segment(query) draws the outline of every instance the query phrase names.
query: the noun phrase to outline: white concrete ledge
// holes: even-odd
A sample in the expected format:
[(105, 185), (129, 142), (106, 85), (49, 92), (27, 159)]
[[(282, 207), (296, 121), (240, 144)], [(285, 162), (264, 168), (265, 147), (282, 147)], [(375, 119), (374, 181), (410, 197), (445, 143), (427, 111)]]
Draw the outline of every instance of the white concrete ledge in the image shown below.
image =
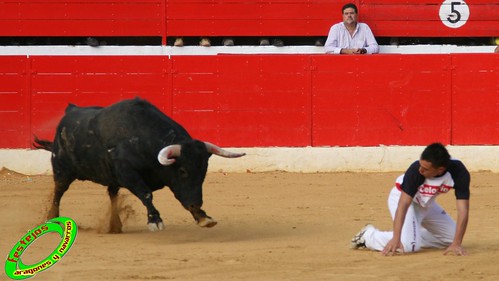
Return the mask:
[[(54, 56), (65, 56), (69, 55), (88, 56), (110, 56), (119, 55), (140, 56), (144, 55), (155, 56), (209, 55), (230, 54), (324, 54), (324, 47), (308, 46), (285, 46), (281, 47), (269, 46), (215, 46), (211, 47), (193, 46), (178, 47), (166, 46), (101, 46), (97, 47), (83, 46), (0, 46), (0, 55), (10, 55), (41, 56), (45, 55)], [(486, 46), (468, 46), (446, 45), (380, 45), (380, 54), (439, 54), (462, 53), (493, 53), (496, 46), (492, 45)]]
[[(404, 171), (413, 161), (417, 160), (424, 147), (420, 146), (380, 146), (376, 147), (301, 147), (297, 148), (287, 147), (252, 148), (225, 148), (232, 151), (248, 153), (242, 158), (231, 159), (214, 156), (210, 158), (209, 172), (264, 172), (280, 170), (284, 171), (309, 173), (318, 172), (379, 172)], [(5, 149), (0, 149), (0, 166), (26, 175), (43, 174), (52, 174), (50, 163), (50, 152), (41, 150)], [(499, 172), (499, 146), (447, 146), (452, 157), (462, 160), (471, 172), (484, 171)]]

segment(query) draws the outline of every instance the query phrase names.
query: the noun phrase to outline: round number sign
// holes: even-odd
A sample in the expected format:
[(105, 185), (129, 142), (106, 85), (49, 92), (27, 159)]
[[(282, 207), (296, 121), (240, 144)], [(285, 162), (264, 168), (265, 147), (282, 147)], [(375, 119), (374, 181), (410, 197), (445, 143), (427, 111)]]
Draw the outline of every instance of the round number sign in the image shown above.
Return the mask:
[(462, 26), (466, 23), (468, 19), (470, 14), (468, 5), (462, 0), (445, 0), (440, 7), (439, 14), (440, 18), (444, 25), (450, 28), (458, 28)]

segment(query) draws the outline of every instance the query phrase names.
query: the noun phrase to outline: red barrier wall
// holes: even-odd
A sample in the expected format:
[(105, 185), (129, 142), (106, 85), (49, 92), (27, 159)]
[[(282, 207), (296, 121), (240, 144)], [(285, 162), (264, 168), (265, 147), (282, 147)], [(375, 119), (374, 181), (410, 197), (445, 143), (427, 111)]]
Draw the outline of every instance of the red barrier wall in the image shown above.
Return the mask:
[(318, 67), (313, 73), (313, 109), (314, 119), (313, 146), (331, 145), (350, 146), (354, 145), (367, 146), (383, 144), (388, 145), (424, 144), (436, 139), (450, 144), (451, 123), (451, 88), (450, 75), (451, 55), (412, 55), (408, 56), (390, 55), (382, 56), (373, 56), (366, 60), (361, 58), (344, 56), (340, 57), (326, 56), (313, 57), (312, 65)]
[(5, 148), (29, 147), (30, 133), (31, 129), (30, 102), (31, 98), (30, 87), (30, 79), (29, 75), (30, 69), (30, 60), (23, 56), (0, 57), (0, 136), (0, 147)]
[(108, 0), (92, 1), (70, 0), (11, 0), (0, 2), (0, 23), (2, 27), (0, 31), (0, 36), (165, 36), (165, 0), (134, 0), (124, 1)]
[(32, 133), (44, 137), (52, 138), (56, 127), (68, 103), (72, 103), (83, 106), (99, 105), (104, 106), (123, 99), (139, 96), (149, 100), (167, 113), (171, 113), (170, 77), (168, 73), (170, 69), (170, 60), (166, 57), (140, 56), (100, 56), (96, 57), (88, 56), (32, 56), (30, 60), (31, 68), (29, 77), (31, 111)]
[[(0, 2), (0, 36), (160, 36), (164, 45), (167, 37), (184, 36), (326, 36), (331, 25), (341, 21), (341, 7), (346, 2), (323, 0), (136, 0), (125, 1), (109, 0), (100, 1), (60, 0), (10, 0)], [(376, 36), (393, 37), (499, 37), (499, 3), (483, 0), (467, 1), (469, 18), (463, 26), (456, 28), (445, 27), (439, 15), (439, 10), (444, 0), (356, 0), (360, 15), (360, 20), (369, 24)], [(459, 4), (456, 8), (464, 15), (463, 6)], [(451, 7), (446, 4), (445, 9), (451, 12)]]
[(107, 105), (119, 100), (139, 96), (149, 100), (184, 126), (193, 137), (213, 142), (223, 146), (249, 147), (256, 146), (362, 146), (393, 145), (423, 145), (435, 140), (454, 145), (484, 144), (499, 145), (499, 56), (495, 54), (392, 55), (353, 56), (301, 55), (281, 55), (158, 56), (5, 56), (0, 56), (0, 122), (0, 148), (29, 148), (33, 134), (51, 139), (67, 104), (88, 105)]
[[(465, 1), (468, 7), (466, 10), (460, 1), (453, 1), (457, 4), (453, 7), (448, 3), (444, 5), (442, 0), (371, 0), (369, 1), (360, 1), (359, 12), (362, 20), (368, 23), (376, 36), (415, 37), (476, 37), (499, 36), (499, 3), (486, 0)], [(439, 15), (439, 11), (442, 5), (446, 12), (454, 16), (450, 19), (455, 21), (457, 14), (453, 10), (461, 14), (461, 20), (464, 24), (457, 28), (451, 28), (444, 25)], [(463, 20), (467, 9), (470, 16), (467, 21)]]
[(499, 144), (499, 55), (492, 59), (486, 54), (476, 54), (472, 56), (465, 54), (456, 54), (452, 56), (452, 63), (453, 69), (451, 78), (453, 95), (452, 98), (452, 141), (461, 144)]
[[(342, 21), (341, 7), (348, 2), (340, 1), (314, 0), (273, 0), (269, 1), (255, 0), (251, 1), (243, 0), (225, 0), (213, 1), (191, 0), (167, 0), (167, 36), (174, 36), (314, 36), (326, 36), (330, 27), (334, 24)], [(499, 36), (499, 8), (497, 4), (486, 0), (466, 1), (468, 8), (464, 10), (463, 5), (458, 5), (453, 8), (462, 14), (461, 21), (464, 25), (458, 28), (450, 28), (444, 25), (438, 13), (442, 4), (450, 14), (452, 10), (449, 4), (443, 5), (444, 0), (357, 0), (351, 2), (355, 3), (359, 10), (359, 20), (369, 24), (376, 36), (394, 37), (464, 37)], [(466, 22), (463, 16), (469, 12), (469, 17)]]
[(336, 1), (312, 0), (289, 0), (285, 1), (281, 0), (262, 1), (256, 0), (251, 1), (235, 0), (207, 1), (197, 0), (167, 0), (167, 35), (172, 36), (279, 36), (326, 36), (331, 24), (336, 19), (341, 20), (341, 8), (344, 3)]
[(276, 55), (240, 56), (224, 55), (223, 56), (189, 57), (173, 57), (172, 66), (173, 117), (189, 129), (193, 136), (198, 136), (223, 145), (240, 146), (306, 146), (311, 144), (311, 113), (309, 56)]

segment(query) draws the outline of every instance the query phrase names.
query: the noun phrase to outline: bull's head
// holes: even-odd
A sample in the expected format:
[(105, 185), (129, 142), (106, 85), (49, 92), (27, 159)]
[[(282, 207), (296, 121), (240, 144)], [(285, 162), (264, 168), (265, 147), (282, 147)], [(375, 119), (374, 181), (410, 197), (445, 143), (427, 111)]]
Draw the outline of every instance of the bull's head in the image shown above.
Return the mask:
[(193, 143), (183, 144), (178, 144), (170, 145), (161, 149), (157, 156), (159, 163), (165, 166), (175, 166), (175, 174), (172, 185), (170, 187), (176, 197), (186, 209), (190, 211), (194, 218), (200, 226), (205, 226), (209, 227), (213, 226), (217, 223), (201, 209), (202, 203), (202, 186), (207, 171), (208, 163), (208, 158), (213, 154), (228, 158), (237, 158), (245, 155), (245, 153), (236, 153), (225, 150), (211, 143), (195, 141)]

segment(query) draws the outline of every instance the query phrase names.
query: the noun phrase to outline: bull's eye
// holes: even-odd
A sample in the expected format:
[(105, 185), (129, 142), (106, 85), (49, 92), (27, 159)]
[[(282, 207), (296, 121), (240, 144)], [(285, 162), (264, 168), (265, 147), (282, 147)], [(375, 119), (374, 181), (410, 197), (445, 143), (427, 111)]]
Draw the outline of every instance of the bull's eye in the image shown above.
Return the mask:
[(178, 173), (180, 177), (180, 178), (184, 178), (184, 179), (188, 177), (188, 172), (185, 168), (181, 167), (180, 169), (179, 167)]

